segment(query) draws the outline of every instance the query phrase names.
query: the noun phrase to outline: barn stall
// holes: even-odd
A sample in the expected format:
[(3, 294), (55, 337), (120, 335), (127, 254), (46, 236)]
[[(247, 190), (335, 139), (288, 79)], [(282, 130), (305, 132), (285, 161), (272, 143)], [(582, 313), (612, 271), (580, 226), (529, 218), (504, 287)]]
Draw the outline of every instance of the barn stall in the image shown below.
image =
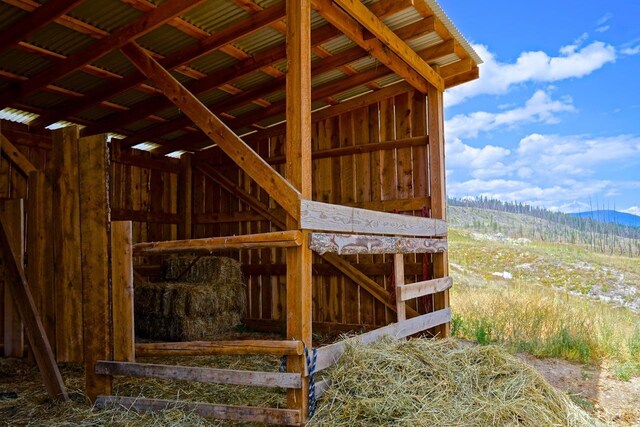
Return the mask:
[[(266, 408), (194, 403), (196, 409), (215, 418), (287, 424), (303, 424), (309, 415), (309, 379), (341, 357), (344, 341), (317, 348), (312, 339), (313, 332), (356, 331), (364, 343), (387, 335), (400, 338), (423, 332), (444, 338), (450, 334), (448, 291), (452, 284), (448, 275), (443, 113), (443, 90), (476, 79), (480, 59), (434, 0), (341, 0), (263, 1), (235, 0), (167, 1), (126, 0), (45, 1), (9, 0), (0, 3), (0, 151), (0, 197), (2, 201), (2, 343), (5, 356), (31, 357), (39, 364), (49, 395), (64, 400), (67, 394), (56, 363), (84, 362), (87, 399), (100, 405), (120, 403), (142, 409), (161, 408), (166, 401), (111, 396), (113, 377), (124, 375), (199, 380), (287, 388), (288, 408)], [(134, 287), (162, 283), (163, 267), (169, 258), (213, 256), (235, 259), (244, 279), (244, 305), (239, 311), (244, 330), (283, 334), (281, 339), (213, 339), (194, 341), (135, 341)], [(148, 365), (139, 360), (152, 355), (271, 354), (286, 357), (286, 373), (206, 369), (195, 375), (185, 367)], [(180, 274), (189, 274), (189, 261)], [(319, 392), (325, 384), (311, 386)]]

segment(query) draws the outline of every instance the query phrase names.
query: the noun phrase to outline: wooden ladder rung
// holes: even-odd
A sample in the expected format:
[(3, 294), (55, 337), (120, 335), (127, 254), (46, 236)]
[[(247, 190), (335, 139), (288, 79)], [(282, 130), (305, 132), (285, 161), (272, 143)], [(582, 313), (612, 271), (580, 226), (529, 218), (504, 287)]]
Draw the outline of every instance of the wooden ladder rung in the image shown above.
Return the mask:
[(301, 410), (227, 405), (214, 404), (195, 402), (186, 402), (175, 400), (155, 399), (135, 397), (101, 395), (96, 398), (96, 407), (101, 408), (112, 406), (119, 406), (126, 410), (130, 409), (159, 411), (174, 408), (178, 408), (190, 412), (194, 412), (200, 416), (223, 420), (230, 420), (281, 425), (301, 425)]
[(302, 379), (301, 374), (291, 373), (267, 372), (222, 369), (168, 365), (136, 363), (132, 362), (104, 361), (98, 361), (96, 365), (96, 373), (103, 375), (153, 378), (206, 383), (213, 383), (293, 389), (302, 389)]
[(398, 287), (398, 300), (403, 302), (421, 296), (433, 294), (444, 291), (452, 287), (452, 277), (443, 277), (445, 278), (440, 278), (417, 282)]

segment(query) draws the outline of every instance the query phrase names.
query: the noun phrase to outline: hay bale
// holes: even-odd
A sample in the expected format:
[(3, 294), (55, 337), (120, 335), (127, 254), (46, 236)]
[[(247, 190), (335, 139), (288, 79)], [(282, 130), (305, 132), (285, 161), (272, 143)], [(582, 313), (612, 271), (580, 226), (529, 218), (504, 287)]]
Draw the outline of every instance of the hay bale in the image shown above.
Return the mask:
[(453, 341), (434, 341), (423, 339), (400, 341), (386, 339), (370, 345), (351, 343), (337, 365), (326, 373), (332, 384), (319, 403), (317, 411), (309, 426), (369, 426), (373, 425), (404, 426), (464, 425), (469, 426), (592, 426), (600, 423), (579, 408), (564, 394), (547, 383), (538, 372), (498, 347), (490, 346), (461, 347)]
[[(228, 258), (207, 256), (198, 258), (194, 257), (174, 257), (167, 259), (163, 266), (163, 277), (181, 277), (182, 282), (135, 283), (135, 320), (136, 334), (142, 338), (173, 341), (188, 341), (213, 337), (231, 330), (241, 323), (246, 311), (246, 287), (238, 261)], [(192, 264), (192, 269), (186, 269)]]

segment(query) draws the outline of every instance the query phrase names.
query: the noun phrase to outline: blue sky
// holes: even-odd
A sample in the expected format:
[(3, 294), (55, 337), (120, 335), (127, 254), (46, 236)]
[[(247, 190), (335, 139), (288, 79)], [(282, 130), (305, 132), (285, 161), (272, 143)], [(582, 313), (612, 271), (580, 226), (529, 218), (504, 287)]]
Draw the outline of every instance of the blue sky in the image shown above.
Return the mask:
[(513, 1), (441, 0), (440, 4), (485, 61), (480, 69), (481, 79), (447, 91), (445, 101), (448, 194), (457, 197), (485, 195), (508, 201), (518, 201), (568, 212), (586, 210), (597, 204), (640, 215), (640, 24), (640, 0), (565, 0)]

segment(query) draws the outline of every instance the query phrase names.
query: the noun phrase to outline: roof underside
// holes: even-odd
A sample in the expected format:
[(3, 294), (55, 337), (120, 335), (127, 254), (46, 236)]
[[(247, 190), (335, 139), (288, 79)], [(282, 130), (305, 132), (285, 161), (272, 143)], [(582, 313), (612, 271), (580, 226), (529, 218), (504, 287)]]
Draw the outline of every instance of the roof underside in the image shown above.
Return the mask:
[[(164, 154), (181, 149), (195, 150), (212, 144), (145, 79), (135, 77), (140, 74), (118, 49), (107, 50), (96, 58), (86, 53), (100, 50), (99, 42), (115, 32), (124, 31), (145, 14), (156, 13), (176, 0), (100, 0), (68, 1), (76, 6), (60, 15), (53, 16), (38, 29), (13, 42), (7, 42), (6, 34), (23, 32), (26, 19), (61, 1), (0, 0), (0, 110), (0, 118), (27, 123), (34, 127), (58, 127), (73, 123), (85, 126), (84, 133), (109, 132), (132, 143), (151, 143), (150, 148), (162, 145), (171, 149), (157, 149)], [(161, 61), (182, 57), (171, 73), (238, 134), (243, 135), (284, 120), (284, 74), (286, 70), (285, 45), (284, 0), (206, 0), (194, 8), (165, 19), (156, 29), (131, 38)], [(442, 76), (447, 88), (477, 78), (480, 59), (434, 0), (363, 0), (362, 2)], [(312, 10), (312, 109), (320, 109), (398, 82), (401, 78), (332, 26), (316, 12)], [(230, 43), (204, 46), (213, 36), (233, 32)], [(78, 66), (70, 71), (55, 73), (70, 63)], [(54, 80), (46, 81), (48, 73)]]

